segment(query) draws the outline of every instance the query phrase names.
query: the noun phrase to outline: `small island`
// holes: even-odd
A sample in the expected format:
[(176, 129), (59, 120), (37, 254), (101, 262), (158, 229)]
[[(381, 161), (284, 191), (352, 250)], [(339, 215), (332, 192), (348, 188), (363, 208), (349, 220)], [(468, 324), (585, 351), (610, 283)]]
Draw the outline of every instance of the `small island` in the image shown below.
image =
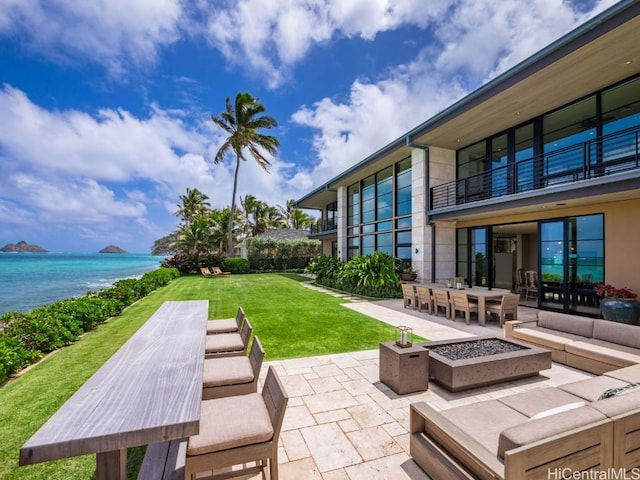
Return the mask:
[(113, 245), (110, 245), (106, 247), (99, 251), (99, 253), (107, 253), (124, 254), (129, 253), (117, 246)]
[(10, 243), (5, 245), (4, 247), (0, 248), (0, 252), (7, 252), (14, 253), (12, 252), (27, 253), (47, 253), (48, 251), (37, 245), (28, 244), (26, 241), (22, 240), (14, 244)]

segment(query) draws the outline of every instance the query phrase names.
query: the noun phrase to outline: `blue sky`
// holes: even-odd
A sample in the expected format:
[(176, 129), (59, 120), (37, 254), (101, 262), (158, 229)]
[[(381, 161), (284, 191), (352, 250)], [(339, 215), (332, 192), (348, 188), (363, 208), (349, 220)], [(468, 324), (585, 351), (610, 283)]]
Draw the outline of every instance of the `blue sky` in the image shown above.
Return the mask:
[(208, 195), (213, 208), (230, 205), (234, 162), (216, 165), (211, 162), (224, 137), (209, 118), (224, 109), (225, 99), (245, 90), (257, 97), (280, 124), (274, 133), (282, 143), (269, 174), (251, 160), (240, 165), (239, 196), (250, 194), (272, 205), (282, 205), (305, 194), (615, 3), (610, 0), (460, 0), (91, 0), (1, 0), (0, 9), (0, 245), (25, 240), (53, 251), (95, 252), (112, 243), (132, 252), (149, 252), (154, 241), (176, 229), (178, 196), (195, 187)]

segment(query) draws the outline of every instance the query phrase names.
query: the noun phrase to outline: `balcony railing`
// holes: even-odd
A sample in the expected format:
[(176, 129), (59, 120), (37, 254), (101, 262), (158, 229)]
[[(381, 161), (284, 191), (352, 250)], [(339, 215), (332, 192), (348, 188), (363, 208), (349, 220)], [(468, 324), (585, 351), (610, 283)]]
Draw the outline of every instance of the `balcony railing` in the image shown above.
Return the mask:
[(318, 234), (337, 230), (337, 222), (334, 220), (329, 221), (327, 220), (321, 220), (311, 225), (311, 234)]
[(436, 186), (431, 188), (431, 210), (469, 203), (538, 189), (553, 185), (567, 184), (639, 168), (640, 164), (640, 127), (626, 130), (527, 159), (455, 181)]

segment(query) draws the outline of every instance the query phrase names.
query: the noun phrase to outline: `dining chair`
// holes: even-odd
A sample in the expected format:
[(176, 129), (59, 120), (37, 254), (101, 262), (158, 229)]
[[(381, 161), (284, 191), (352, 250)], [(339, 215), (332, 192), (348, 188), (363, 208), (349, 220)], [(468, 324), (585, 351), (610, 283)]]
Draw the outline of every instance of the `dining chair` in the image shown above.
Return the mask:
[(415, 310), (417, 307), (417, 298), (413, 284), (402, 283), (401, 285), (403, 295), (404, 307), (406, 309), (409, 305)]
[(451, 302), (451, 306), (452, 310), (451, 315), (451, 319), (455, 321), (457, 311), (463, 312), (465, 316), (465, 322), (468, 326), (470, 323), (471, 313), (478, 313), (479, 311), (478, 303), (474, 301), (470, 301), (466, 293), (460, 292), (451, 291), (449, 294)]
[(501, 328), (503, 326), (507, 316), (510, 316), (510, 320), (517, 320), (518, 306), (520, 298), (520, 294), (508, 294), (503, 296), (500, 302), (497, 302), (488, 300), (485, 305), (485, 307), (487, 314), (494, 314), (498, 316)]
[(241, 306), (238, 309), (235, 318), (208, 320), (207, 325), (207, 335), (213, 334), (230, 333), (236, 333), (240, 331), (243, 322), (245, 318), (245, 314)]
[(209, 358), (204, 360), (203, 379), (203, 400), (257, 392), (258, 378), (265, 354), (259, 338), (255, 335), (250, 352), (248, 357), (243, 355), (218, 358)]
[(532, 270), (525, 271), (526, 284), (525, 301), (529, 300), (530, 295), (535, 300), (537, 299), (538, 291), (538, 276), (536, 271)]
[(418, 309), (421, 313), (423, 306), (426, 307), (429, 314), (433, 313), (433, 300), (430, 287), (421, 286), (416, 286), (415, 288), (416, 292)]
[(432, 288), (432, 292), (434, 304), (434, 309), (433, 311), (434, 315), (438, 315), (439, 309), (442, 308), (445, 313), (445, 317), (449, 319), (451, 316), (451, 307), (449, 297), (449, 293), (447, 290), (433, 289)]
[(222, 334), (206, 335), (205, 344), (205, 358), (220, 358), (226, 356), (246, 355), (248, 344), (252, 331), (252, 327), (248, 318), (244, 322), (240, 333), (228, 333)]
[[(286, 392), (273, 366), (269, 366), (261, 395), (256, 393), (205, 400), (201, 403), (199, 433), (189, 438), (187, 446), (184, 479), (195, 480), (205, 473), (207, 479), (219, 479), (242, 475), (253, 475), (261, 473), (265, 479), (265, 469), (269, 469), (269, 479), (278, 480), (278, 441), (288, 400)], [(240, 467), (237, 471), (231, 467)]]

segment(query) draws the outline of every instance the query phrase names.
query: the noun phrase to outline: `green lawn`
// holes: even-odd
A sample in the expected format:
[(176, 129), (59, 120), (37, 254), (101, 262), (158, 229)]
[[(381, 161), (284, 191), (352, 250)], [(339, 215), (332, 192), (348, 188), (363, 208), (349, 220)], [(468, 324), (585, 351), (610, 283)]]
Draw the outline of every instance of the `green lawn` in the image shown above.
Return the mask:
[[(289, 358), (378, 348), (378, 342), (392, 340), (395, 334), (393, 327), (350, 310), (340, 305), (344, 300), (304, 288), (298, 283), (305, 278), (294, 275), (257, 274), (253, 275), (233, 275), (223, 278), (184, 277), (153, 293), (129, 308), (122, 315), (88, 333), (78, 342), (54, 354), (16, 379), (8, 382), (0, 390), (0, 479), (59, 480), (94, 479), (95, 456), (91, 455), (22, 467), (17, 464), (20, 447), (144, 322), (165, 300), (209, 299), (210, 303), (210, 318), (233, 317), (239, 305), (243, 307), (266, 351), (266, 360)], [(133, 470), (139, 464), (141, 452), (134, 449), (130, 463)]]

